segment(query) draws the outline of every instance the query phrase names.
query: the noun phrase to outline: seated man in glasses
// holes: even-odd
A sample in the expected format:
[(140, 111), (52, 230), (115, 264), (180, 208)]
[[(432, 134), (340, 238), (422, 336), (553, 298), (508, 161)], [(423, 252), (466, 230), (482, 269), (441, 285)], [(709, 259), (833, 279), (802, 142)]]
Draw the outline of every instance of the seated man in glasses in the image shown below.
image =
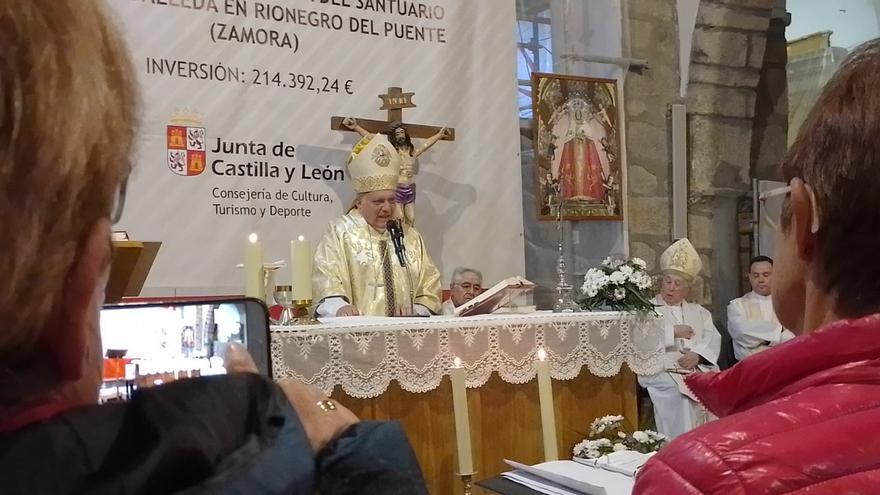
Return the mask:
[(773, 268), (773, 259), (766, 256), (757, 256), (751, 260), (749, 272), (749, 280), (752, 290), (742, 297), (732, 300), (728, 306), (727, 312), (728, 320), (728, 330), (730, 334), (736, 359), (741, 360), (751, 355), (788, 340), (794, 337), (792, 333), (781, 326), (774, 312), (771, 296), (771, 284)]
[(441, 309), (441, 313), (445, 315), (453, 315), (456, 307), (460, 306), (471, 300), (482, 291), (482, 275), (480, 271), (471, 268), (459, 267), (454, 270), (450, 285), (450, 298), (443, 302)]

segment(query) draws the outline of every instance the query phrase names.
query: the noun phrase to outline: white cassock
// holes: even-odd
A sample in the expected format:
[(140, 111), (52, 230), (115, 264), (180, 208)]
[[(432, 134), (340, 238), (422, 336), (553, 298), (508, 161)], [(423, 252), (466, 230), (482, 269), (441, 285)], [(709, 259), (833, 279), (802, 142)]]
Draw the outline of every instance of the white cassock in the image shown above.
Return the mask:
[(778, 321), (773, 308), (771, 296), (764, 296), (750, 292), (742, 297), (731, 301), (727, 307), (728, 330), (732, 340), (735, 357), (739, 360), (778, 344), (794, 338), (794, 334), (782, 327)]
[[(710, 418), (709, 414), (699, 403), (684, 383), (685, 374), (662, 371), (654, 375), (637, 377), (640, 385), (646, 387), (653, 403), (655, 419), (658, 431), (669, 437), (673, 438), (707, 422)], [(652, 300), (663, 319), (666, 345), (665, 366), (666, 370), (679, 369), (677, 361), (683, 354), (677, 350), (674, 334), (674, 325), (688, 325), (693, 329), (694, 335), (692, 339), (682, 339), (685, 346), (703, 358), (697, 368), (698, 371), (710, 371), (718, 369), (717, 364), (721, 343), (721, 337), (713, 322), (711, 314), (700, 305), (684, 302), (679, 306), (667, 306), (658, 295)]]

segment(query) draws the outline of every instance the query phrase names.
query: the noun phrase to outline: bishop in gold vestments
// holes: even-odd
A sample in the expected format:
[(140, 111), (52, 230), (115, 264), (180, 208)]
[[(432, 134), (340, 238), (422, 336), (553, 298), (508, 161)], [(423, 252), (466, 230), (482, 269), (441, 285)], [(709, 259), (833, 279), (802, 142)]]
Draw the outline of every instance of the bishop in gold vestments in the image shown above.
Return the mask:
[(438, 312), (440, 307), (440, 274), (430, 258), (421, 235), (413, 227), (403, 224), (405, 256), (410, 269), (401, 266), (395, 253), (394, 246), (384, 225), (394, 214), (394, 189), (397, 183), (400, 160), (398, 153), (383, 134), (377, 134), (363, 138), (355, 147), (348, 162), (349, 173), (357, 193), (354, 207), (346, 214), (332, 222), (317, 246), (314, 265), (313, 284), (319, 302), (317, 316), (360, 315), (387, 316), (409, 312), (412, 302), (412, 311), (425, 315)]

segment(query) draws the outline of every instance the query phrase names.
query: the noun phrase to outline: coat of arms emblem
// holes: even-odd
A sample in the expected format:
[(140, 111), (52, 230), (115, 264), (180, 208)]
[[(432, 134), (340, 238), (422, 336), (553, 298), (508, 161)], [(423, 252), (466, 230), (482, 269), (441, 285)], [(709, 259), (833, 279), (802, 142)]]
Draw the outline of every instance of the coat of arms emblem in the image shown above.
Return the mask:
[(171, 118), (171, 124), (167, 125), (166, 131), (167, 149), (167, 165), (174, 174), (185, 176), (193, 176), (201, 174), (205, 170), (206, 158), (206, 129), (198, 119), (186, 116), (177, 115)]

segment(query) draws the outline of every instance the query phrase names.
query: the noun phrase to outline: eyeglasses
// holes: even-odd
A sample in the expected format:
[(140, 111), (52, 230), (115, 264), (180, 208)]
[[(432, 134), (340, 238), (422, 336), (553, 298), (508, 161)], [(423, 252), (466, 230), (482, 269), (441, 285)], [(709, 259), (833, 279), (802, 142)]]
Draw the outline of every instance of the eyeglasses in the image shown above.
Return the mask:
[[(769, 190), (760, 194), (759, 197), (761, 213), (765, 221), (774, 231), (781, 232), (781, 228), (778, 222), (773, 220), (781, 218), (785, 200), (791, 192), (792, 187), (788, 185)], [(812, 187), (808, 184), (804, 183), (810, 199), (812, 212), (812, 218), (811, 233), (816, 234), (820, 227), (820, 221), (818, 213), (818, 204)]]
[(120, 219), (123, 212), (126, 195), (128, 178), (126, 177), (121, 184), (117, 192), (111, 212), (112, 212), (110, 219), (112, 224), (116, 224)]
[(453, 286), (457, 286), (464, 290), (465, 292), (470, 291), (477, 292), (482, 290), (482, 288), (480, 284), (463, 283), (454, 283)]

